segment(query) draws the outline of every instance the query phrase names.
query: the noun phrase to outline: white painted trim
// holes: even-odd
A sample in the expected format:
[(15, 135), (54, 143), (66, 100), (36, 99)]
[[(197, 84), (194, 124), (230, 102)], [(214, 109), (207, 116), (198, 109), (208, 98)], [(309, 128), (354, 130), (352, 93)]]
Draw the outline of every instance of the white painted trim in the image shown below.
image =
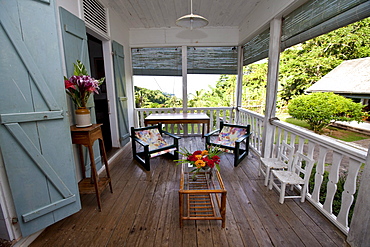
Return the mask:
[(120, 147), (119, 134), (119, 130), (117, 114), (117, 104), (114, 79), (114, 74), (112, 54), (112, 41), (103, 41), (103, 51), (105, 71), (106, 82), (107, 90), (108, 106), (110, 125), (112, 144), (113, 147)]
[(282, 18), (276, 18), (271, 21), (270, 26), (270, 41), (269, 45), (268, 68), (267, 81), (265, 114), (262, 139), (262, 151), (261, 153), (262, 157), (271, 157), (273, 147), (274, 129), (269, 120), (275, 116), (276, 108), (276, 103), (278, 84), (279, 65), (280, 53), (281, 30), (282, 22)]
[(240, 46), (238, 48), (238, 62), (237, 67), (238, 65), (237, 71), (238, 75), (237, 76), (236, 97), (236, 105), (237, 107), (241, 107), (242, 103), (242, 94), (243, 90), (242, 86), (243, 78), (243, 48), (244, 47)]
[(10, 240), (12, 240), (17, 239), (21, 237), (21, 234), (20, 229), (18, 224), (12, 224), (12, 218), (16, 218), (17, 216), (15, 209), (14, 201), (13, 201), (8, 180), (6, 173), (5, 168), (3, 161), (1, 150), (0, 151), (0, 205), (2, 209), (5, 223)]
[(200, 29), (192, 30), (177, 28), (156, 28), (146, 29), (140, 28), (134, 29), (130, 29), (129, 36), (130, 34), (130, 47), (139, 47), (178, 46), (186, 45), (191, 46), (237, 46), (239, 38), (239, 29), (236, 27), (225, 27), (223, 28), (204, 28)]
[(188, 107), (187, 90), (187, 46), (182, 46), (182, 70), (183, 94), (183, 107), (184, 111), (186, 111)]
[(18, 241), (13, 247), (28, 247), (40, 234), (41, 236), (41, 233), (46, 229), (42, 229), (44, 230), (41, 230), (33, 234), (23, 238)]

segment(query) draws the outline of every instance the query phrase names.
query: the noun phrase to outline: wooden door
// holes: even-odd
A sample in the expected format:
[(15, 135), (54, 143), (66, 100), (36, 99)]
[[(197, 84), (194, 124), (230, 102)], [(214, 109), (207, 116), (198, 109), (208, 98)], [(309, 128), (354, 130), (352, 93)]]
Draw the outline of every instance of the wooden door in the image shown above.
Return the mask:
[(0, 72), (1, 76), (0, 105), (0, 148), (17, 215), (17, 220), (23, 236), (27, 236), (48, 226), (80, 210), (80, 203), (69, 126), (69, 121), (66, 115), (66, 101), (57, 28), (54, 1), (12, 0), (0, 0), (0, 17)]
[(129, 136), (128, 113), (128, 109), (126, 89), (125, 73), (124, 60), (124, 55), (123, 46), (113, 40), (112, 45), (113, 56), (114, 70), (114, 74), (116, 90), (117, 108), (117, 114), (119, 126), (120, 136), (120, 145), (122, 146), (126, 145), (129, 141)]
[[(65, 61), (65, 65), (67, 69), (67, 73), (68, 77), (72, 75), (74, 69), (73, 65), (79, 59), (85, 66), (90, 75), (90, 66), (88, 50), (86, 29), (84, 21), (80, 19), (65, 9), (60, 7), (60, 15), (62, 31), (63, 45), (64, 55)], [(98, 142), (95, 142), (93, 146), (95, 162), (98, 170), (102, 167), (102, 162), (99, 149)], [(95, 110), (93, 97), (90, 97), (87, 103), (87, 107), (90, 109), (92, 122), (96, 124)], [(88, 156), (87, 148), (84, 148), (84, 156), (86, 171), (86, 176), (90, 176), (91, 172), (90, 165), (90, 160)], [(73, 116), (75, 115), (72, 113), (70, 114)]]

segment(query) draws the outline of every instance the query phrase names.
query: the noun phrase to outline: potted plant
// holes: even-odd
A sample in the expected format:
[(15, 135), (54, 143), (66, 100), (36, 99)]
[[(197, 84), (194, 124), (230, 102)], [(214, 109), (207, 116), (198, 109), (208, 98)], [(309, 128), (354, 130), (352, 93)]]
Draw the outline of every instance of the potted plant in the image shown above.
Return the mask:
[(98, 89), (105, 79), (106, 78), (102, 78), (97, 80), (89, 76), (86, 69), (84, 65), (81, 61), (77, 60), (74, 64), (74, 75), (69, 78), (64, 77), (65, 87), (66, 92), (71, 98), (75, 105), (77, 109), (75, 110), (76, 116), (76, 127), (87, 127), (93, 125), (91, 124), (90, 111), (86, 107), (87, 102), (90, 96), (95, 93), (97, 94), (99, 93)]

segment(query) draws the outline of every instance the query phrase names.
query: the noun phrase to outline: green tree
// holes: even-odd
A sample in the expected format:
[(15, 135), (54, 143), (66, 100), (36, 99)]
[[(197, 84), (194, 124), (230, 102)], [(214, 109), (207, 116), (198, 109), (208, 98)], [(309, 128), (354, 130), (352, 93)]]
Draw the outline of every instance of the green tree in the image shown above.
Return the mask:
[(281, 53), (279, 76), (279, 80), (281, 84), (280, 97), (286, 104), (293, 98), (304, 93), (305, 90), (320, 79), (345, 60), (349, 60), (359, 58), (370, 57), (370, 17), (360, 21), (338, 29), (328, 33), (312, 39), (290, 48)]
[(365, 114), (362, 110), (363, 106), (362, 104), (353, 102), (352, 100), (330, 92), (320, 93), (314, 93), (307, 95), (301, 95), (292, 100), (288, 106), (288, 113), (294, 118), (305, 121), (310, 125), (311, 129), (317, 133), (319, 133), (333, 121), (355, 121), (362, 122), (362, 118)]
[[(243, 79), (242, 106), (250, 106), (255, 105), (253, 106), (263, 105), (265, 100), (266, 89), (267, 81), (267, 62), (263, 63), (253, 64), (244, 67), (243, 75), (244, 73)], [(251, 110), (257, 110), (254, 106)]]
[(134, 88), (135, 90), (135, 104), (136, 108), (158, 108), (173, 107), (177, 107), (182, 106), (182, 100), (177, 98), (176, 96), (165, 93), (159, 90), (152, 90), (135, 86)]

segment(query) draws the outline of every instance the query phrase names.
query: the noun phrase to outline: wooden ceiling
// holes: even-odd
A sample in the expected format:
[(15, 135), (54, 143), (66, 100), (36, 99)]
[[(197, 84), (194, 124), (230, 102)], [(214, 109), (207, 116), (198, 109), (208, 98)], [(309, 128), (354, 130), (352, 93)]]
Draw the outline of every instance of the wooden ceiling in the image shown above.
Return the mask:
[[(121, 17), (129, 28), (167, 28), (176, 27), (175, 23), (176, 19), (191, 12), (190, 4), (190, 0), (105, 0), (104, 2), (107, 7), (113, 8)], [(193, 13), (203, 16), (209, 20), (209, 27), (239, 27), (247, 17), (262, 0), (193, 0)]]

